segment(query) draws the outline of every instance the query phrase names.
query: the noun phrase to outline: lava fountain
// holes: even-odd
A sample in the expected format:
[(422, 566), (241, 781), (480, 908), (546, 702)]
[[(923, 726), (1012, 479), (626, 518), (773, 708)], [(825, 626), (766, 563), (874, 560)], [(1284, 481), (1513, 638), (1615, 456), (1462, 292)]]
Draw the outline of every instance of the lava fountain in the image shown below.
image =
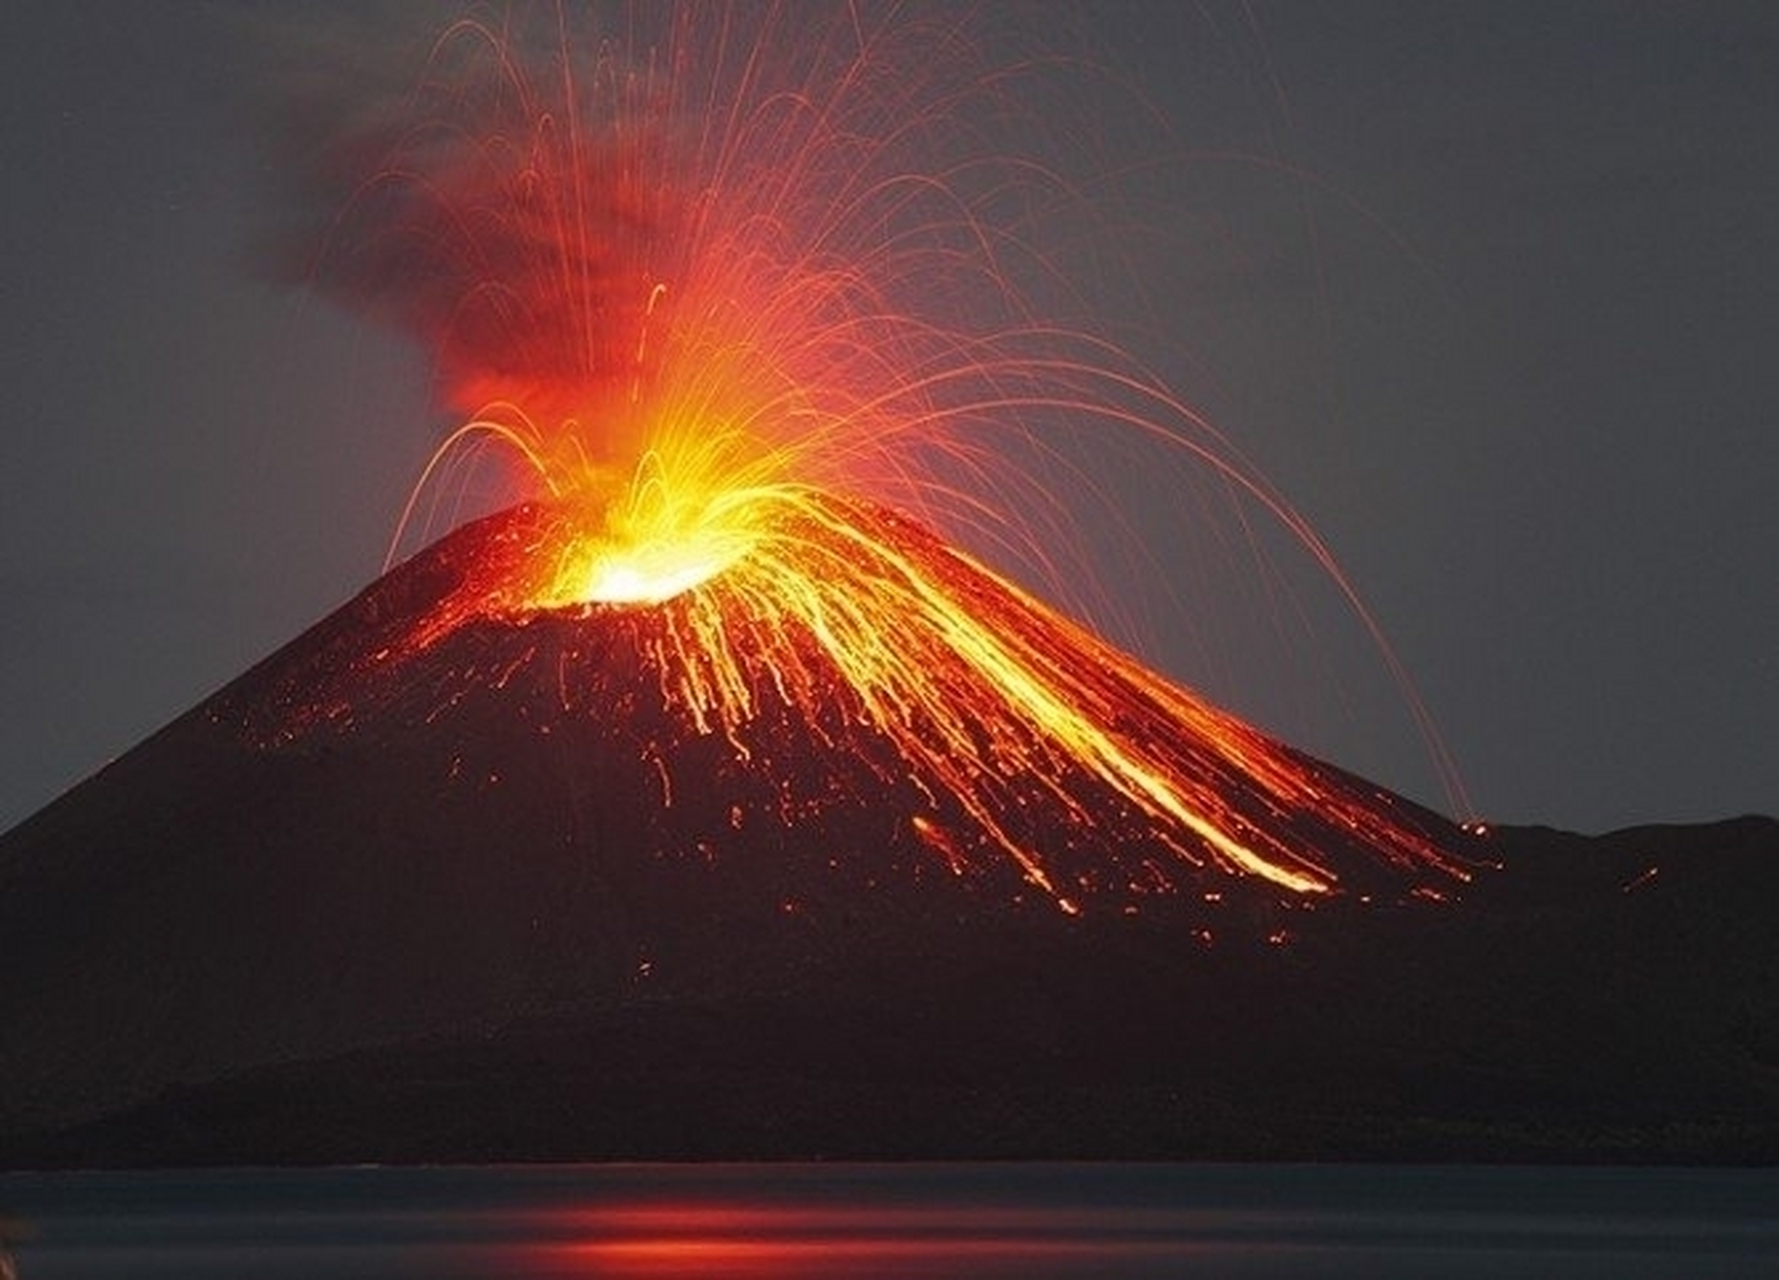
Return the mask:
[[(463, 417), (414, 487), (390, 559), (489, 455), (528, 491), (415, 623), (287, 689), (271, 741), (354, 724), (398, 672), (467, 627), (621, 627), (646, 663), (677, 737), (720, 742), (732, 770), (774, 773), (771, 725), (790, 719), (904, 789), (907, 828), (940, 865), (961, 878), (1007, 871), (1073, 915), (1103, 886), (1164, 893), (1245, 879), (1286, 900), (1367, 888), (1440, 898), (1468, 877), (1449, 825), (1281, 744), (1150, 670), (928, 528), (1047, 570), (1052, 589), (1070, 577), (1071, 465), (1057, 432), (1157, 442), (1272, 513), (1352, 596), (1321, 540), (1204, 419), (1088, 329), (1042, 320), (1029, 299), (1056, 283), (1028, 236), (1033, 211), (1065, 190), (1038, 157), (1003, 145), (1029, 125), (1011, 94), (1019, 73), (982, 74), (965, 20), (848, 10), (810, 30), (803, 8), (639, 7), (588, 36), (557, 6), (542, 60), (528, 52), (522, 23), (459, 22), (442, 34), (410, 99), (351, 139), (343, 153), (381, 157), (369, 179), (355, 180), (311, 267), (320, 288), (408, 329), (433, 353), (443, 400)], [(559, 651), (559, 712), (609, 717)], [(667, 807), (685, 786), (651, 742)], [(457, 685), (498, 677), (465, 667)]]

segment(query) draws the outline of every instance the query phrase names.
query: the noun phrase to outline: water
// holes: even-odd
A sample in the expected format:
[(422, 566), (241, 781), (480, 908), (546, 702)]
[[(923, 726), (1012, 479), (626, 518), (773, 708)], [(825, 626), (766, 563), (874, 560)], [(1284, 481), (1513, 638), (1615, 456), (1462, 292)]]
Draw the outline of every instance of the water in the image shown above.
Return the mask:
[(28, 1221), (35, 1237), (15, 1247), (21, 1280), (84, 1278), (484, 1277), (1050, 1277), (1779, 1277), (1779, 1171), (1164, 1165), (834, 1165), (806, 1164), (285, 1170), (0, 1175), (0, 1212)]

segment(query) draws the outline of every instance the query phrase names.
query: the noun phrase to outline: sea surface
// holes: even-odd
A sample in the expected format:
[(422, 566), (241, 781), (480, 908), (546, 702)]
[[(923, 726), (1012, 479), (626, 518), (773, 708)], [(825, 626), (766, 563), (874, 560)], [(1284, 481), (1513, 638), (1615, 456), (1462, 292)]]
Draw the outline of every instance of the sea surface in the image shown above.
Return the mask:
[(1779, 1277), (1779, 1170), (1084, 1164), (848, 1165), (844, 1164), (365, 1168), (0, 1175), (0, 1218), (29, 1237), (12, 1245), (21, 1280), (59, 1278), (501, 1277), (1443, 1277)]

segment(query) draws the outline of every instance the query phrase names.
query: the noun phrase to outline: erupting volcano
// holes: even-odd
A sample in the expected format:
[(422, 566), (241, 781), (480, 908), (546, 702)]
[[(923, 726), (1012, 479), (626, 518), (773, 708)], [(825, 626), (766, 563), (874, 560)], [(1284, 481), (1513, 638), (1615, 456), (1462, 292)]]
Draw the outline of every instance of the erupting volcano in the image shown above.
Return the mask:
[[(1156, 1063), (1251, 1072), (1247, 1035), (1288, 1004), (1255, 997), (1315, 918), (1389, 928), (1453, 913), (1422, 906), (1477, 894), (1478, 836), (1222, 712), (1047, 602), (1089, 600), (1075, 520), (1105, 495), (1090, 460), (1119, 449), (1278, 522), (1368, 621), (1325, 545), (1213, 426), (1088, 326), (1042, 317), (1036, 299), (1068, 296), (1033, 233), (1069, 186), (1031, 150), (1008, 73), (982, 74), (966, 24), (944, 14), (870, 25), (856, 8), (811, 31), (803, 9), (639, 6), (620, 30), (585, 39), (560, 5), (541, 60), (519, 31), (463, 21), (438, 38), (417, 89), (384, 111), (366, 111), (317, 166), (320, 235), (293, 238), (303, 281), (420, 339), (454, 422), (406, 504), (383, 576), (330, 617), (6, 837), (0, 849), (0, 932), (10, 951), (0, 1024), (39, 1049), (0, 1076), (15, 1126), (65, 1127), (178, 1084), (396, 1045), (423, 1056), (295, 1086), (296, 1105), (349, 1096), (361, 1119), (300, 1149), (338, 1159), (423, 1149), (374, 1141), (382, 1079), (431, 1079), (440, 1042), (479, 1100), (403, 1128), (442, 1135), (460, 1121), (508, 1126), (480, 1152), (541, 1155), (527, 1137), (565, 1107), (568, 1155), (870, 1151), (919, 1150), (1182, 1151), (1204, 1115), (1190, 1089), (1153, 1093)], [(748, 1128), (782, 1112), (804, 1072), (814, 1082), (796, 1138)], [(1004, 1127), (979, 1081), (1017, 1078), (1024, 1119)], [(684, 1106), (722, 1066), (724, 1119), (703, 1127)], [(1053, 1107), (1047, 1065), (1068, 1061), (1077, 1110)], [(197, 1142), (203, 1159), (262, 1152), (249, 1122), (238, 1147)], [(482, 513), (416, 552), (467, 501)], [(1155, 1107), (1176, 1118), (1162, 1139), (1138, 1124)], [(1212, 978), (1196, 957), (1244, 957)], [(1336, 1007), (1312, 991), (1304, 1026)]]
[[(1001, 91), (994, 77), (947, 79), (965, 33), (943, 22), (870, 30), (850, 24), (787, 43), (782, 13), (745, 32), (735, 11), (686, 9), (632, 56), (609, 41), (585, 64), (561, 32), (548, 75), (527, 76), (512, 33), (459, 23), (435, 46), (426, 91), (404, 105), (381, 161), (328, 229), (310, 279), (416, 333), (433, 351), (446, 401), (472, 415), (438, 452), (409, 505), (410, 518), (466, 457), (497, 445), (540, 496), (455, 545), (452, 584), (417, 617), (365, 627), (361, 639), (282, 674), (276, 718), (247, 714), (263, 746), (350, 727), (390, 701), (460, 702), (482, 686), (550, 686), (553, 706), (528, 710), (539, 734), (578, 714), (632, 740), (663, 811), (718, 791), (731, 830), (764, 823), (789, 831), (825, 805), (889, 803), (938, 864), (959, 877), (1013, 877), (1071, 914), (1101, 896), (1132, 910), (1144, 895), (1217, 891), (1237, 877), (1293, 898), (1350, 890), (1442, 898), (1466, 878), (1452, 827), (1290, 750), (1152, 672), (921, 526), (958, 527), (1053, 566), (1036, 529), (1061, 509), (1018, 459), (1061, 456), (1043, 433), (1046, 419), (1158, 439), (1280, 517), (1334, 573), (1326, 548), (1200, 419), (1091, 335), (1024, 316), (1015, 279), (1022, 224), (989, 215), (1036, 185), (1010, 183), (1029, 157), (958, 155), (953, 136)], [(403, 670), (435, 647), (452, 655), (417, 694)], [(613, 662), (647, 688), (613, 682)], [(812, 51), (774, 66), (789, 44)]]

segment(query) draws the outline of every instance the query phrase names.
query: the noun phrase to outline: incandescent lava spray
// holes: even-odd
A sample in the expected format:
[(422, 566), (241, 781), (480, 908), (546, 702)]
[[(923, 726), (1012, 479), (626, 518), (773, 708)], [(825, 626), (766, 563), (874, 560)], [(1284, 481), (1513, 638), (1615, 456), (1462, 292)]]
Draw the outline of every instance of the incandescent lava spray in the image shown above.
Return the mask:
[[(370, 175), (357, 174), (310, 267), (318, 287), (408, 329), (433, 354), (442, 400), (461, 418), (416, 485), (391, 549), (392, 560), (475, 460), (498, 455), (528, 500), (499, 518), (418, 622), (288, 689), (269, 739), (351, 729), (388, 677), (473, 624), (558, 636), (571, 623), (619, 631), (647, 667), (672, 739), (720, 744), (725, 768), (772, 787), (785, 722), (857, 761), (904, 797), (906, 829), (939, 868), (960, 877), (1013, 875), (1067, 913), (1242, 880), (1289, 901), (1357, 891), (1443, 897), (1468, 877), (1449, 824), (1283, 745), (1152, 671), (929, 529), (1066, 574), (1071, 495), (1056, 492), (1065, 457), (1046, 443), (1055, 426), (1149, 439), (1215, 475), (1280, 520), (1347, 590), (1323, 543), (1210, 425), (1105, 340), (1036, 315), (1020, 283), (1046, 266), (1029, 241), (1030, 213), (1065, 188), (1035, 157), (1002, 145), (1024, 127), (1010, 91), (1018, 76), (974, 70), (969, 23), (947, 14), (875, 18), (855, 7), (815, 22), (802, 7), (638, 7), (589, 36), (554, 8), (547, 55), (532, 56), (516, 19), (457, 22), (438, 37), (419, 85), (389, 118), (364, 127), (341, 154), (380, 157)], [(553, 647), (557, 714), (617, 719), (622, 713), (572, 642)], [(675, 743), (638, 742), (659, 773), (663, 806), (700, 779), (674, 776)], [(796, 823), (799, 807), (787, 797), (735, 821)], [(504, 677), (465, 667), (453, 687)]]

